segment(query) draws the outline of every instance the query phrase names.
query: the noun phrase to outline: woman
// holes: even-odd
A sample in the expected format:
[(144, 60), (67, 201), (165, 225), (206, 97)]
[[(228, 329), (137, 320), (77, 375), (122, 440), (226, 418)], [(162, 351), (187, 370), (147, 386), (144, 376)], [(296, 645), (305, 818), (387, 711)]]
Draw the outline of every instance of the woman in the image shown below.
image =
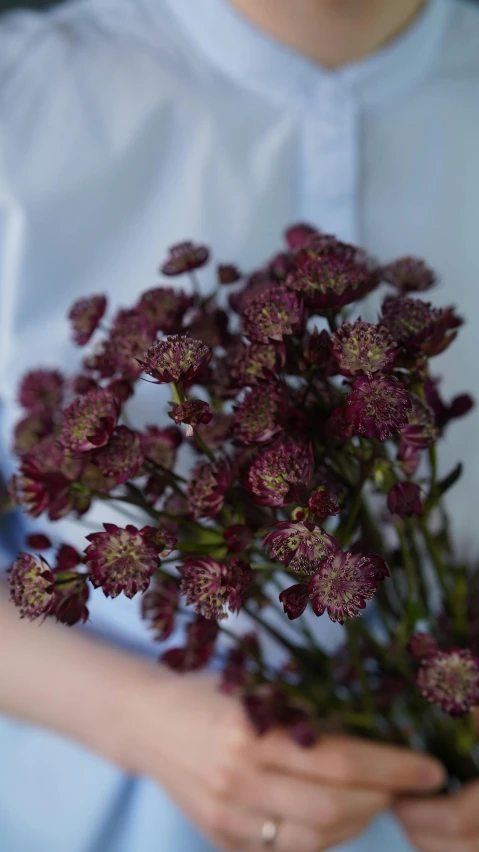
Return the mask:
[[(115, 307), (129, 302), (147, 286), (168, 245), (189, 237), (213, 245), (218, 258), (251, 267), (276, 249), (282, 228), (298, 218), (362, 245), (384, 260), (409, 252), (426, 258), (442, 275), (437, 300), (456, 302), (470, 322), (442, 364), (447, 388), (475, 389), (476, 234), (479, 208), (478, 11), (463, 0), (236, 0), (77, 0), (44, 15), (22, 13), (0, 19), (0, 267), (1, 377), (4, 447), (16, 416), (15, 389), (18, 378), (34, 363), (55, 365), (72, 361), (63, 319), (74, 298), (106, 291)], [(134, 604), (95, 597), (89, 634), (25, 626), (5, 603), (1, 612), (3, 639), (0, 655), (0, 710), (42, 728), (4, 719), (0, 728), (0, 831), (2, 852), (121, 852), (275, 848), (281, 852), (343, 849), (440, 852), (479, 850), (479, 787), (473, 784), (456, 797), (422, 802), (405, 798), (405, 793), (432, 792), (441, 784), (441, 768), (427, 758), (350, 739), (325, 739), (313, 752), (301, 752), (276, 733), (257, 744), (233, 701), (217, 694), (211, 677), (174, 677), (140, 659), (153, 653)], [(453, 443), (442, 448), (445, 465), (466, 457), (465, 501), (455, 504), (456, 532), (469, 548), (474, 546), (475, 421), (472, 416), (455, 428)], [(66, 541), (81, 543), (85, 530), (66, 521), (52, 531)], [(145, 391), (142, 416), (149, 423), (158, 411), (158, 399)], [(399, 823), (383, 815), (394, 806)]]

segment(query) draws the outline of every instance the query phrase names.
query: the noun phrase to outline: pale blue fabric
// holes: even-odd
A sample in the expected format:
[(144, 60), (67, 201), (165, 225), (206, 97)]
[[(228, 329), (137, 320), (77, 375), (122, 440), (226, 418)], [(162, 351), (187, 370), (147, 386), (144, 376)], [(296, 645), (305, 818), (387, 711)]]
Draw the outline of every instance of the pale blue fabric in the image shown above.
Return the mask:
[[(21, 13), (0, 17), (0, 379), (4, 453), (17, 415), (15, 389), (18, 378), (33, 363), (74, 367), (64, 316), (75, 297), (107, 291), (114, 307), (132, 302), (138, 292), (155, 284), (157, 267), (168, 245), (186, 237), (211, 243), (218, 259), (252, 266), (277, 249), (280, 232), (291, 221), (305, 219), (365, 246), (384, 260), (407, 252), (426, 257), (442, 276), (434, 300), (456, 302), (470, 322), (438, 367), (445, 377), (445, 391), (479, 390), (476, 351), (478, 303), (477, 236), (479, 221), (479, 12), (464, 0), (432, 0), (406, 33), (370, 59), (333, 73), (323, 70), (256, 31), (222, 0), (80, 0), (45, 14)], [(201, 852), (208, 848), (164, 795), (150, 781), (126, 778), (115, 768), (59, 737), (4, 719), (0, 721), (0, 852)], [(466, 458), (466, 474), (452, 505), (458, 541), (469, 550), (478, 543), (474, 490), (479, 479), (476, 414), (454, 427), (453, 439), (441, 448), (445, 469)], [(94, 596), (91, 629), (151, 654), (150, 641), (139, 618), (137, 603)], [(347, 847), (348, 852), (407, 852), (408, 846), (389, 817), (378, 821), (363, 839)], [(51, 532), (82, 547), (85, 535), (106, 516), (88, 515), (87, 525), (63, 522)], [(136, 423), (158, 421), (159, 388), (144, 384)], [(338, 635), (321, 620), (321, 639), (334, 642)]]

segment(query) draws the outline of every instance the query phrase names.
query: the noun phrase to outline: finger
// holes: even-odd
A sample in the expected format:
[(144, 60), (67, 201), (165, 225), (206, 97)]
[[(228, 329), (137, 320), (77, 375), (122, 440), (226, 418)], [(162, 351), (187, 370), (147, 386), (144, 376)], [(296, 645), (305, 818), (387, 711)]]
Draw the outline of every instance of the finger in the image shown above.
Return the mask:
[(339, 786), (326, 785), (318, 781), (313, 782), (297, 777), (265, 771), (240, 773), (232, 783), (227, 793), (229, 800), (241, 804), (261, 813), (267, 812), (280, 815), (284, 820), (302, 823), (318, 829), (333, 830), (348, 823), (367, 821), (390, 806), (391, 797), (382, 791), (343, 788)]
[(445, 772), (440, 763), (433, 758), (403, 747), (387, 746), (349, 737), (329, 736), (322, 738), (318, 744), (310, 749), (301, 749), (281, 732), (276, 730), (259, 741), (257, 752), (258, 759), (266, 766), (274, 767), (311, 778), (343, 784), (352, 787), (356, 786), (398, 792), (415, 790), (432, 791), (444, 784)]
[(403, 799), (396, 803), (395, 812), (408, 831), (422, 832), (449, 838), (461, 837), (479, 832), (479, 780), (469, 784), (456, 794), (437, 797), (421, 801), (412, 799)]
[(454, 840), (453, 846), (451, 846), (451, 839), (435, 835), (410, 833), (409, 837), (414, 847), (419, 852), (479, 852), (479, 839), (478, 835), (468, 838)]

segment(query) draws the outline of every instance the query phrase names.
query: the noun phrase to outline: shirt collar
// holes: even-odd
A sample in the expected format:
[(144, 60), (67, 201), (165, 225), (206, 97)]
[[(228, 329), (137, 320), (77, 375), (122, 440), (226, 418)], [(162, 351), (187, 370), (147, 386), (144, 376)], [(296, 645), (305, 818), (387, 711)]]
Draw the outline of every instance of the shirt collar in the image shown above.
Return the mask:
[(450, 0), (429, 0), (409, 28), (386, 46), (364, 60), (333, 71), (324, 68), (278, 42), (254, 26), (224, 0), (165, 0), (172, 13), (198, 47), (223, 73), (250, 88), (275, 101), (288, 101), (311, 97), (318, 88), (335, 89), (344, 86), (351, 90), (364, 105), (373, 107), (400, 95), (427, 75), (439, 54), (445, 33), (450, 9)]

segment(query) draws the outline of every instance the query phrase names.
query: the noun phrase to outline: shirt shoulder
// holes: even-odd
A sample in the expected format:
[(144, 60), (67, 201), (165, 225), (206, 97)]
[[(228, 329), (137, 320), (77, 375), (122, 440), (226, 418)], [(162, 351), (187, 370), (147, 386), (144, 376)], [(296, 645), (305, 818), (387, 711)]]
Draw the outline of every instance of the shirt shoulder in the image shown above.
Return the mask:
[(445, 39), (440, 61), (440, 66), (443, 74), (451, 79), (469, 80), (478, 84), (479, 80), (479, 4), (470, 0), (449, 0), (450, 8), (447, 34)]

